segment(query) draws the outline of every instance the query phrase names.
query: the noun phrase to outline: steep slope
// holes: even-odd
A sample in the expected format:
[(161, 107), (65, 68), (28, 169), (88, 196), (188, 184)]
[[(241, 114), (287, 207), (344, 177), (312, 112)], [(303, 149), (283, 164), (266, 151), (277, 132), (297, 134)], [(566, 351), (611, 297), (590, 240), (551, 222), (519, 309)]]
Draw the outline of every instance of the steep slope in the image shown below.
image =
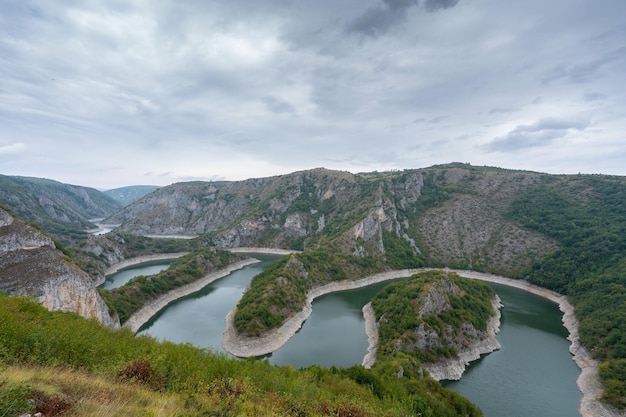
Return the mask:
[(102, 323), (114, 327), (120, 325), (109, 316), (108, 309), (89, 276), (74, 264), (65, 258), (65, 254), (56, 248), (52, 240), (33, 227), (16, 218), (0, 207), (0, 291), (13, 295), (33, 296), (49, 310), (72, 312), (88, 318), (95, 318)]
[(92, 188), (77, 186), (46, 179), (0, 175), (0, 202), (26, 221), (35, 222), (54, 237), (67, 244), (84, 237), (86, 229), (92, 229), (96, 227), (91, 220), (110, 216), (122, 207), (120, 203), (101, 192)]
[(342, 252), (361, 256), (385, 254), (385, 247), (393, 249), (387, 260), (395, 267), (411, 266), (402, 264), (407, 256), (426, 256), (430, 262), (489, 270), (496, 272), (521, 270), (537, 259), (556, 250), (556, 242), (534, 231), (523, 228), (506, 217), (508, 207), (517, 196), (541, 183), (547, 175), (538, 173), (475, 168), (458, 164), (399, 172), (359, 174), (318, 169), (276, 177), (217, 183), (182, 183), (163, 188), (137, 201), (108, 219), (109, 223), (121, 224), (119, 230), (142, 235), (178, 235), (193, 236), (208, 234), (213, 244), (223, 247), (264, 246), (303, 250), (334, 242)]

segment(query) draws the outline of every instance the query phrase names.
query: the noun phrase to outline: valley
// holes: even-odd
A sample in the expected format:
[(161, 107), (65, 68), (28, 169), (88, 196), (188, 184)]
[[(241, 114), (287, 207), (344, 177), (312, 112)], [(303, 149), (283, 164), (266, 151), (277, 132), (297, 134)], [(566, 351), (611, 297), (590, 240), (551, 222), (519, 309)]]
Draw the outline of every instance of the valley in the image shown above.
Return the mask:
[[(121, 225), (111, 232), (77, 241), (82, 225), (65, 224), (73, 233), (59, 233), (59, 227), (43, 221), (41, 226), (59, 242), (66, 242), (68, 255), (97, 283), (108, 268), (132, 257), (190, 252), (207, 248), (263, 247), (294, 251), (254, 278), (232, 315), (236, 336), (255, 339), (271, 334), (293, 320), (301, 323), (298, 314), (307, 303), (307, 295), (313, 290), (346, 282), (352, 285), (363, 277), (421, 268), (447, 268), (513, 277), (522, 285), (534, 285), (566, 296), (579, 323), (579, 339), (597, 365), (604, 388), (600, 399), (619, 409), (624, 409), (626, 351), (621, 324), (626, 315), (622, 306), (626, 298), (624, 283), (626, 239), (626, 180), (622, 177), (579, 175), (555, 175), (451, 163), (422, 169), (355, 174), (319, 169), (278, 176), (234, 182), (188, 182), (159, 188), (111, 214), (104, 222)], [(173, 235), (189, 237), (185, 240), (164, 238)], [(6, 205), (15, 200), (8, 198), (0, 202)], [(163, 236), (158, 240), (147, 236)]]

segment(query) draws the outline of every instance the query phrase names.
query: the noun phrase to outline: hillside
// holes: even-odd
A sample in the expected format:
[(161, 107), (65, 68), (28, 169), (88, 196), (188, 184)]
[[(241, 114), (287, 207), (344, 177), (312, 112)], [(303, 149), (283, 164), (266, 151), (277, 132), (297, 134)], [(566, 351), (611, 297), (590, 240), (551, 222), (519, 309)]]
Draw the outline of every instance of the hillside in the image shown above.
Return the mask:
[(265, 416), (401, 417), (411, 415), (447, 417), (481, 417), (481, 411), (467, 400), (428, 377), (420, 376), (408, 361), (398, 363), (405, 371), (402, 377), (397, 377), (394, 370), (379, 372), (358, 367), (332, 370), (315, 367), (301, 370), (271, 366), (265, 361), (242, 361), (184, 344), (157, 341), (148, 337), (137, 337), (127, 329), (113, 330), (71, 314), (51, 313), (29, 299), (0, 294), (0, 365), (3, 371), (0, 381), (0, 414), (13, 416), (41, 412), (48, 416), (112, 416), (145, 415), (165, 417), (176, 416)]
[(37, 223), (47, 232), (66, 245), (70, 244), (86, 237), (85, 230), (97, 228), (92, 222), (93, 219), (109, 217), (123, 206), (110, 197), (95, 189), (62, 183), (48, 179), (0, 175), (0, 203), (13, 211), (18, 216), (26, 221)]
[[(581, 339), (593, 355), (602, 362), (600, 368), (610, 402), (622, 408), (626, 407), (626, 329), (620, 324), (626, 322), (626, 195), (626, 178), (597, 175), (557, 175), (455, 164), (395, 172), (354, 174), (318, 169), (274, 177), (234, 182), (175, 184), (161, 189), (135, 202), (108, 220), (122, 224), (121, 229), (134, 234), (202, 236), (209, 242), (221, 247), (264, 246), (304, 250), (292, 263), (277, 265), (272, 275), (265, 274), (252, 281), (251, 295), (244, 294), (238, 312), (241, 331), (253, 336), (277, 326), (300, 309), (306, 292), (314, 286), (340, 279), (355, 279), (367, 273), (419, 266), (449, 267), (482, 271), (523, 279), (570, 296), (576, 307)], [(241, 315), (254, 316), (253, 326), (245, 325)]]

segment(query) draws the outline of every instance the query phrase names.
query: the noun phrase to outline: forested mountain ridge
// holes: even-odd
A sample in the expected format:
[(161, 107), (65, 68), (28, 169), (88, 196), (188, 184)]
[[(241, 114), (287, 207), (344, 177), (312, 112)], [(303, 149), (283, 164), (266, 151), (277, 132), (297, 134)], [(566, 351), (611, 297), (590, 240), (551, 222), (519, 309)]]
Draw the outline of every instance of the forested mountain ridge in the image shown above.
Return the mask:
[(67, 245), (86, 237), (85, 230), (97, 228), (92, 222), (92, 219), (107, 217), (119, 210), (123, 206), (112, 198), (97, 190), (92, 188), (62, 183), (48, 179), (0, 175), (0, 202), (18, 215), (21, 219), (39, 224), (42, 228)]

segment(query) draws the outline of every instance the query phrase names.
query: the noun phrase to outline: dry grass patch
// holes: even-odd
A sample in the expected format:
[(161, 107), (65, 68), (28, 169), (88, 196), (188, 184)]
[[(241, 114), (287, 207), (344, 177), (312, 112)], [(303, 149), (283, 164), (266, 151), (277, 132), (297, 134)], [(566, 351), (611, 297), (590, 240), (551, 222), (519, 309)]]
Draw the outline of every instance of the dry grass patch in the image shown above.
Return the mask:
[(137, 384), (112, 382), (100, 377), (65, 369), (33, 367), (7, 367), (0, 372), (0, 379), (4, 383), (0, 386), (0, 390), (7, 390), (13, 387), (24, 386), (29, 388), (34, 410), (22, 410), (32, 412), (39, 411), (48, 417), (57, 415), (68, 416), (100, 417), (109, 416), (142, 416), (167, 417), (188, 414), (189, 411), (182, 402), (180, 395), (155, 392)]

